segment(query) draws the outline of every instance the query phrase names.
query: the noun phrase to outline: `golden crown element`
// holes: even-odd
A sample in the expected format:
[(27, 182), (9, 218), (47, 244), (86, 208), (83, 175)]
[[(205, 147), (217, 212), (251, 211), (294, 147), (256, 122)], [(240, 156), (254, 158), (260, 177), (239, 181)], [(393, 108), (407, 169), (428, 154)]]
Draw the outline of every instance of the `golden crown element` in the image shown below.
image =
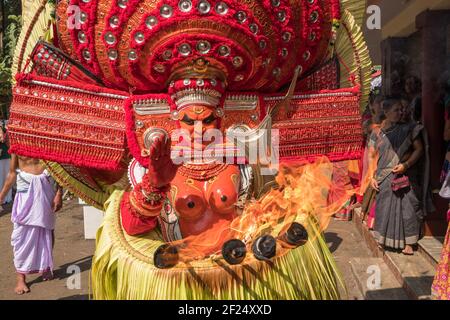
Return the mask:
[(169, 83), (176, 80), (185, 79), (190, 79), (194, 78), (199, 79), (216, 79), (221, 81), (226, 84), (227, 74), (226, 67), (216, 60), (210, 58), (207, 60), (203, 58), (195, 58), (197, 59), (187, 61), (180, 65), (174, 67), (173, 71), (169, 79)]
[(215, 90), (207, 89), (187, 89), (178, 92), (174, 95), (172, 97), (176, 104), (178, 109), (182, 109), (188, 106), (193, 105), (204, 105), (214, 107), (218, 107), (220, 101), (221, 93)]
[[(185, 88), (174, 88), (174, 90), (168, 90), (178, 109), (179, 110), (194, 104), (214, 107), (218, 107), (223, 91), (226, 87), (226, 76), (225, 67), (213, 59), (207, 59), (200, 57), (201, 58), (191, 59), (184, 63), (175, 67), (169, 79), (172, 85), (182, 80), (187, 82), (185, 84)], [(203, 87), (209, 81), (215, 81), (214, 88)], [(215, 85), (220, 82), (220, 87)], [(192, 80), (193, 86), (190, 85)]]

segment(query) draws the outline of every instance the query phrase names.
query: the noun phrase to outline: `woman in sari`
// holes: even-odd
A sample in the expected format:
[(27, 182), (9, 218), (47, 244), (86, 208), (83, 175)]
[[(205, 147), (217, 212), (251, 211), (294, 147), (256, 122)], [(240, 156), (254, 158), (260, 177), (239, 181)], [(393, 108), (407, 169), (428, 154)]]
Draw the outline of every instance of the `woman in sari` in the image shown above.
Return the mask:
[(371, 142), (378, 154), (377, 170), (372, 181), (372, 187), (377, 191), (376, 202), (376, 216), (374, 228), (375, 236), (380, 247), (388, 247), (394, 249), (400, 249), (406, 256), (414, 253), (413, 246), (418, 242), (423, 218), (425, 214), (421, 195), (427, 192), (423, 190), (421, 179), (425, 177), (420, 174), (424, 167), (420, 161), (424, 154), (424, 145), (421, 137), (423, 126), (413, 122), (402, 123), (402, 108), (401, 101), (396, 99), (386, 99), (383, 104), (383, 111), (386, 115), (386, 119), (381, 126), (381, 130), (373, 132), (370, 138)]

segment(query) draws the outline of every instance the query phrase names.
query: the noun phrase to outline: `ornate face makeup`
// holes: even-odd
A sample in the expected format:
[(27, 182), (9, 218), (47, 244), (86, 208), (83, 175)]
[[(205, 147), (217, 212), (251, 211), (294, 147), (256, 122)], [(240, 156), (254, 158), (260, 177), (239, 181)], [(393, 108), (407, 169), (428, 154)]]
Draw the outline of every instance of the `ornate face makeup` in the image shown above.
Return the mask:
[(193, 106), (193, 110), (195, 114), (200, 114), (198, 115), (202, 114), (205, 110), (203, 106)]
[(171, 118), (179, 124), (180, 129), (187, 131), (191, 139), (190, 143), (194, 150), (204, 150), (214, 142), (221, 144), (222, 141), (216, 142), (217, 131), (220, 125), (219, 118), (224, 117), (224, 110), (222, 106), (222, 99), (226, 86), (225, 82), (218, 80), (217, 76), (222, 77), (215, 68), (208, 68), (208, 63), (202, 59), (197, 59), (194, 64), (193, 68), (188, 68), (182, 71), (187, 72), (184, 76), (177, 74), (180, 78), (171, 82), (169, 89), (169, 93), (174, 104)]
[[(213, 129), (218, 129), (218, 119), (215, 113), (215, 108), (207, 106), (196, 105), (192, 105), (185, 108), (181, 110), (179, 114), (179, 118), (180, 128), (188, 131), (191, 135), (192, 143), (198, 144), (197, 137), (203, 137), (204, 133), (208, 130)], [(212, 142), (210, 141), (202, 141), (201, 146), (202, 150)]]

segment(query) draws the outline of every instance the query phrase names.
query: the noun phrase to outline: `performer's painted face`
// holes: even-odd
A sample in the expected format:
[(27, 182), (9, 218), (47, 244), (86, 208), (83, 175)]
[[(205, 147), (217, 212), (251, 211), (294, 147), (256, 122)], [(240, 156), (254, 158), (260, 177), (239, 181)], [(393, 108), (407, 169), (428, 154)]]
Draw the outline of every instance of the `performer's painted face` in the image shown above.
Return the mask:
[[(180, 123), (181, 129), (185, 129), (190, 133), (191, 137), (191, 141), (194, 145), (199, 143), (198, 141), (194, 141), (194, 137), (198, 138), (203, 136), (207, 130), (214, 129), (218, 129), (218, 119), (214, 112), (214, 108), (209, 106), (196, 105), (192, 105), (187, 107), (180, 111)], [(202, 139), (201, 148), (203, 149), (212, 142), (208, 140)]]

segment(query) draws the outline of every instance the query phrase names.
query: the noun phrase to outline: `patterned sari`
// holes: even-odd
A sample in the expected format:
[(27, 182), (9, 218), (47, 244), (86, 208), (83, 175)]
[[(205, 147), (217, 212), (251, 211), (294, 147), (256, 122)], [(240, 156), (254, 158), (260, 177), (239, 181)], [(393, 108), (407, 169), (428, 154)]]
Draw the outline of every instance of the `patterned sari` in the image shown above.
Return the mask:
[[(432, 287), (432, 293), (434, 298), (438, 300), (450, 300), (450, 224), (449, 224), (441, 256), (440, 262), (437, 269), (434, 281)], [(442, 181), (446, 179), (448, 172), (450, 168), (450, 144), (449, 142), (447, 152), (446, 159), (444, 163), (441, 179)], [(445, 98), (446, 113), (445, 116), (446, 120), (450, 120), (450, 93)], [(450, 209), (447, 213), (447, 218), (450, 222)]]
[[(404, 174), (408, 176), (411, 186), (400, 191), (394, 192), (391, 185), (394, 178), (392, 171), (394, 167), (407, 159), (412, 150), (413, 143), (416, 139), (420, 139), (424, 126), (414, 123), (407, 124), (397, 124), (388, 129), (384, 129), (377, 133), (372, 134), (371, 139), (379, 155), (376, 176), (380, 189), (376, 197), (376, 216), (374, 229), (375, 236), (379, 244), (395, 249), (404, 249), (406, 245), (415, 245), (419, 239), (422, 221), (425, 215), (423, 195), (428, 190), (423, 190), (422, 186), (429, 184), (423, 184), (425, 172), (426, 165), (421, 161), (413, 166)], [(421, 157), (424, 159), (428, 157)]]
[(439, 300), (450, 300), (450, 223), (448, 228), (439, 265), (438, 265), (432, 287), (432, 294), (434, 299)]

